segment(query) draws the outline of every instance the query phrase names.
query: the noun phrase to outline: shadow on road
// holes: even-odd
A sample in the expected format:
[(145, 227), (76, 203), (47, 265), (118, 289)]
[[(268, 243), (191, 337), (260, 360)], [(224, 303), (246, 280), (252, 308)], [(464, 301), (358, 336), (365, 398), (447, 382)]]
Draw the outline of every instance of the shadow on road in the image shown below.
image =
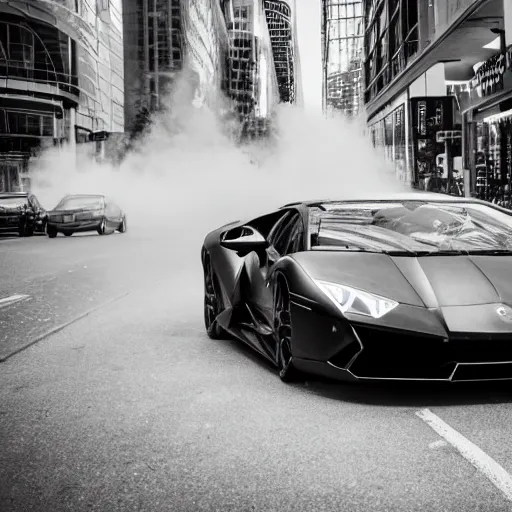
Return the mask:
[[(448, 382), (381, 381), (367, 382), (341, 382), (310, 375), (305, 375), (303, 380), (290, 385), (301, 391), (334, 400), (377, 406), (410, 407), (426, 407), (454, 405), (471, 405), (512, 403), (512, 381), (452, 383)], [(242, 342), (235, 339), (216, 341), (223, 344), (227, 350), (235, 350), (249, 360), (251, 364), (257, 365), (273, 374), (279, 380), (277, 369), (267, 360)]]

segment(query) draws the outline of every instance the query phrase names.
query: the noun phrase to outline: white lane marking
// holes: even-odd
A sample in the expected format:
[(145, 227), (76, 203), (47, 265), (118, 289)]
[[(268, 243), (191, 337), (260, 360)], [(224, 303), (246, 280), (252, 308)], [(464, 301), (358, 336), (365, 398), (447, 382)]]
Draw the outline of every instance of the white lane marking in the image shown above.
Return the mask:
[(423, 409), (415, 413), (449, 443), (459, 451), (461, 455), (486, 476), (503, 494), (510, 501), (512, 501), (512, 477), (504, 468), (477, 446), (470, 441), (457, 431), (451, 427), (428, 409)]
[(0, 299), (0, 309), (1, 309), (16, 303), (29, 298), (29, 295), (16, 294), (11, 296)]

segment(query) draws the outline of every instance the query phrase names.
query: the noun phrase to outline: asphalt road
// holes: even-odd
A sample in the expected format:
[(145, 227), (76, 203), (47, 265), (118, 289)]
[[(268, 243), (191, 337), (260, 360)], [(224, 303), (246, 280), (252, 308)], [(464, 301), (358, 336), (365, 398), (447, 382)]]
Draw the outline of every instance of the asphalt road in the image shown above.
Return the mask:
[[(25, 296), (17, 302), (0, 307), (0, 387), (0, 511), (220, 511), (312, 511), (512, 511), (512, 488), (507, 492), (512, 466), (511, 408), (512, 388), (509, 384), (479, 385), (341, 384), (316, 380), (290, 385), (281, 383), (274, 369), (236, 341), (212, 341), (204, 334), (202, 320), (202, 293), (199, 245), (184, 249), (160, 231), (132, 228), (124, 235), (18, 239), (0, 238), (0, 297)], [(423, 419), (431, 413), (444, 425), (457, 431), (444, 437)], [(59, 328), (57, 332), (21, 351), (27, 344)]]

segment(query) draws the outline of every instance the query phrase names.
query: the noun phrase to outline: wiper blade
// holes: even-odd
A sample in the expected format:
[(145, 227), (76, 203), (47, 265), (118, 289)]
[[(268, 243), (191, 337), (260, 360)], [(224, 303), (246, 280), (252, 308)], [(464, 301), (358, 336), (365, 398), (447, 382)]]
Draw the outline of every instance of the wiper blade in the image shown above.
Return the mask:
[(429, 256), (464, 255), (512, 255), (512, 250), (498, 249), (486, 249), (476, 250), (468, 249), (466, 250), (449, 250), (427, 251), (418, 251), (416, 254), (419, 256)]
[(470, 255), (512, 255), (512, 250), (506, 249), (483, 249), (481, 250), (469, 250), (468, 253)]

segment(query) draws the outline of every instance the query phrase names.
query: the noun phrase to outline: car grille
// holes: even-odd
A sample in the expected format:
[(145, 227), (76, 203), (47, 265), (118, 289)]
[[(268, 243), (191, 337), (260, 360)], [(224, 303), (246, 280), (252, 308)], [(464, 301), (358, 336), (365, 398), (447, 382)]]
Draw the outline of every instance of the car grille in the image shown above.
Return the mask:
[(452, 380), (457, 381), (486, 380), (499, 380), (512, 379), (512, 362), (506, 362), (502, 363), (465, 364), (458, 365), (453, 375)]
[(350, 371), (358, 377), (391, 378), (445, 379), (449, 377), (455, 368), (455, 363), (450, 362), (447, 352), (448, 344), (439, 337), (421, 335), (413, 332), (388, 331), (369, 327), (356, 326), (355, 330), (358, 335), (363, 346), (363, 350), (350, 367)]
[(18, 225), (19, 221), (20, 221), (19, 216), (15, 216), (9, 215), (11, 216), (2, 215), (4, 216), (0, 216), (0, 227), (5, 227)]
[(512, 363), (512, 336), (491, 335), (486, 338), (467, 338), (452, 336), (447, 343), (441, 338), (408, 332), (388, 331), (365, 326), (356, 326), (355, 329), (363, 346), (363, 350), (350, 367), (351, 372), (360, 377), (389, 378), (448, 379), (456, 369), (453, 380), (465, 380), (495, 378), (487, 375), (511, 373), (506, 365), (482, 364), (471, 363)]
[(470, 339), (456, 338), (450, 339), (449, 345), (450, 349), (449, 355), (455, 361), (463, 363), (464, 362), (470, 363), (475, 362), (503, 362), (508, 361), (512, 362), (512, 336), (498, 336), (500, 335), (487, 338)]

